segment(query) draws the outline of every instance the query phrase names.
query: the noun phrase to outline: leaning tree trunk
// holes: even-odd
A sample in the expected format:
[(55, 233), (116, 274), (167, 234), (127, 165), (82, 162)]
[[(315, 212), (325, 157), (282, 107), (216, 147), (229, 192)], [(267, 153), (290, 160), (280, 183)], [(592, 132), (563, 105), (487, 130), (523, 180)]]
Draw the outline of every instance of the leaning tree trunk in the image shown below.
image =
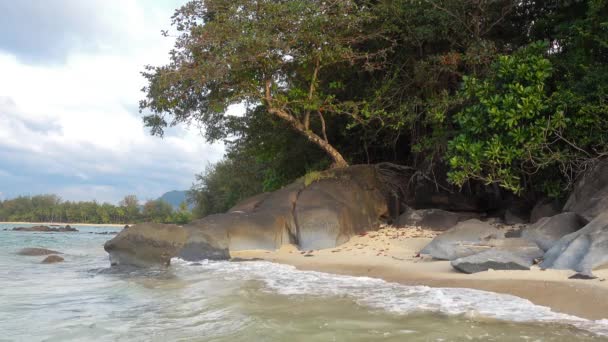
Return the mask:
[(328, 141), (322, 138), (311, 130), (306, 128), (305, 125), (300, 122), (288, 113), (283, 110), (275, 108), (269, 108), (268, 111), (272, 114), (286, 121), (297, 131), (306, 137), (310, 141), (315, 144), (331, 157), (333, 161), (332, 168), (340, 168), (347, 167), (348, 164), (339, 151), (332, 146)]

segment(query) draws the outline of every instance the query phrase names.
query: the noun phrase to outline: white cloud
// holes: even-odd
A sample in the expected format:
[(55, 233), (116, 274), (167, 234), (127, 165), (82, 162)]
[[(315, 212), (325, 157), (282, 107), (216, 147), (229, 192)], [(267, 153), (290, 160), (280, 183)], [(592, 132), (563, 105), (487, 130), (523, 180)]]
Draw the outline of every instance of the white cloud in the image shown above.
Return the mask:
[(172, 45), (171, 40), (161, 36), (159, 32), (170, 25), (171, 6), (145, 6), (152, 2), (120, 1), (96, 2), (99, 12), (113, 15), (102, 15), (101, 21), (120, 37), (115, 45), (105, 40), (103, 48), (93, 51), (87, 49), (71, 51), (63, 64), (27, 64), (15, 55), (0, 51), (0, 162), (0, 168), (10, 171), (16, 168), (25, 171), (19, 180), (0, 174), (0, 188), (6, 197), (39, 191), (54, 192), (67, 199), (92, 199), (117, 201), (123, 194), (134, 193), (146, 198), (153, 198), (168, 190), (188, 188), (193, 179), (193, 174), (202, 170), (208, 162), (218, 160), (224, 152), (220, 144), (210, 145), (205, 142), (196, 128), (179, 127), (164, 139), (149, 136), (136, 109), (138, 101), (144, 95), (139, 91), (146, 81), (139, 75), (145, 64), (161, 64), (167, 61), (168, 52)]

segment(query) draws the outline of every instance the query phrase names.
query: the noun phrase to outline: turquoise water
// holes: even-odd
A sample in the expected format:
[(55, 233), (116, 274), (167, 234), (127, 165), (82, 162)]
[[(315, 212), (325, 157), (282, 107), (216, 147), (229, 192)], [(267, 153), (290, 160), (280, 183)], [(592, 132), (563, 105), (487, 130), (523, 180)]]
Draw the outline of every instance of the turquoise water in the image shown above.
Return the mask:
[[(370, 278), (342, 276), (296, 270), (292, 267), (264, 262), (212, 262), (190, 263), (175, 259), (171, 267), (145, 270), (137, 269), (111, 268), (102, 244), (112, 236), (89, 233), (120, 230), (112, 227), (77, 227), (80, 233), (42, 233), (2, 231), (14, 225), (0, 225), (0, 341), (175, 341), (471, 341), (587, 341), (606, 340), (602, 335), (608, 334), (608, 322), (587, 320), (552, 312), (520, 298), (472, 290), (404, 286)], [(39, 263), (45, 257), (19, 256), (14, 253), (23, 247), (44, 247), (62, 252), (66, 262), (48, 265)]]

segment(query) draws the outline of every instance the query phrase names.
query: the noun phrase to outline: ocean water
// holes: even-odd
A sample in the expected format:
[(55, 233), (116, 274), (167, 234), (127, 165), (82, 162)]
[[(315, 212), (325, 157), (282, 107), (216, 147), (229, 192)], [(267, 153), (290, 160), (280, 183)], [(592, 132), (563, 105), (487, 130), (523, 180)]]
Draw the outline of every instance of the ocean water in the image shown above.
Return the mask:
[[(401, 285), (370, 278), (345, 276), (297, 270), (292, 267), (264, 262), (211, 262), (191, 263), (176, 259), (169, 268), (145, 269), (111, 268), (102, 244), (112, 236), (90, 233), (120, 230), (112, 227), (78, 227), (79, 233), (41, 233), (2, 231), (13, 226), (0, 224), (0, 341), (472, 341), (608, 341), (608, 321), (591, 321), (555, 312), (517, 297), (467, 289), (451, 289)], [(23, 247), (42, 247), (64, 252), (65, 263), (47, 265), (39, 263), (44, 257), (21, 256), (14, 254)]]

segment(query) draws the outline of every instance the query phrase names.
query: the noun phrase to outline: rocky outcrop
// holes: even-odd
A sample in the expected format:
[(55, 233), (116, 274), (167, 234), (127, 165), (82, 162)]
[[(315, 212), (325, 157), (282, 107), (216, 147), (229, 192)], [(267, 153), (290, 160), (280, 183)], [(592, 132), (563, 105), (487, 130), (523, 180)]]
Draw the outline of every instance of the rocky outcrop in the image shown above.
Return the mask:
[(554, 246), (545, 253), (541, 268), (570, 269), (584, 273), (591, 273), (592, 269), (603, 267), (608, 264), (608, 211), (598, 216), (584, 227), (577, 231), (562, 237)]
[(498, 248), (494, 248), (490, 250), (469, 256), (457, 259), (451, 261), (451, 265), (456, 269), (462, 272), (471, 274), (472, 273), (487, 271), (491, 269), (496, 270), (529, 270), (533, 264), (535, 259), (542, 256), (543, 251), (536, 247), (525, 248), (513, 250), (505, 250)]
[(387, 200), (375, 168), (367, 166), (355, 166), (345, 170), (340, 170), (333, 173), (333, 177), (325, 178), (319, 180), (302, 189), (294, 206), (294, 216), (297, 229), (295, 233), (295, 242), (301, 249), (317, 249), (334, 247), (347, 241), (353, 236), (377, 227), (382, 218), (388, 218), (388, 211)]
[(145, 223), (132, 226), (123, 230), (115, 237), (105, 243), (104, 248), (110, 255), (110, 261), (112, 265), (128, 264), (139, 266), (147, 266), (151, 264), (159, 264), (168, 265), (172, 257), (176, 256), (186, 242), (188, 234), (184, 228), (176, 225), (149, 223)]
[(151, 263), (167, 264), (173, 256), (192, 261), (206, 259), (229, 259), (229, 251), (254, 249), (275, 250), (286, 244), (294, 244), (305, 250), (333, 247), (345, 242), (355, 235), (377, 227), (381, 221), (388, 218), (387, 191), (376, 166), (358, 165), (343, 169), (330, 170), (320, 173), (314, 179), (301, 179), (275, 192), (255, 196), (240, 203), (224, 214), (211, 215), (183, 226), (141, 224), (125, 229), (114, 238), (106, 243), (105, 248), (110, 254), (112, 264), (127, 264), (143, 265)]
[(475, 213), (459, 212), (452, 212), (439, 209), (423, 209), (415, 210), (408, 207), (405, 212), (396, 220), (395, 225), (400, 226), (419, 226), (423, 228), (439, 231), (444, 231), (455, 226), (460, 222), (479, 217), (479, 215)]
[(561, 212), (560, 209), (561, 208), (557, 200), (550, 200), (546, 199), (537, 202), (532, 209), (530, 216), (530, 220), (529, 218), (530, 223), (535, 223), (542, 218), (547, 217), (551, 217), (557, 215)]
[(504, 238), (504, 231), (500, 230), (494, 226), (476, 219), (472, 219), (459, 223), (454, 227), (433, 239), (427, 246), (422, 249), (420, 253), (430, 255), (434, 258), (444, 260), (451, 260), (475, 254), (492, 247), (487, 244), (489, 241)]
[(536, 223), (524, 229), (522, 233), (522, 237), (536, 243), (539, 247), (545, 251), (549, 250), (552, 247), (564, 236), (573, 233), (577, 231), (587, 223), (576, 213), (567, 212), (550, 217), (545, 217), (541, 219)]
[(65, 259), (57, 255), (49, 255), (41, 262), (44, 264), (49, 264), (63, 262), (64, 260)]
[(11, 230), (15, 231), (36, 232), (78, 232), (78, 230), (68, 225), (64, 227), (54, 228), (47, 226), (42, 226), (22, 227), (16, 227)]
[(563, 211), (575, 212), (587, 220), (590, 221), (604, 212), (608, 212), (608, 159), (604, 159), (596, 164), (593, 168), (576, 181), (574, 188), (565, 205)]
[(48, 249), (42, 248), (24, 248), (20, 250), (15, 254), (27, 256), (37, 256), (55, 254), (62, 254), (60, 252)]

